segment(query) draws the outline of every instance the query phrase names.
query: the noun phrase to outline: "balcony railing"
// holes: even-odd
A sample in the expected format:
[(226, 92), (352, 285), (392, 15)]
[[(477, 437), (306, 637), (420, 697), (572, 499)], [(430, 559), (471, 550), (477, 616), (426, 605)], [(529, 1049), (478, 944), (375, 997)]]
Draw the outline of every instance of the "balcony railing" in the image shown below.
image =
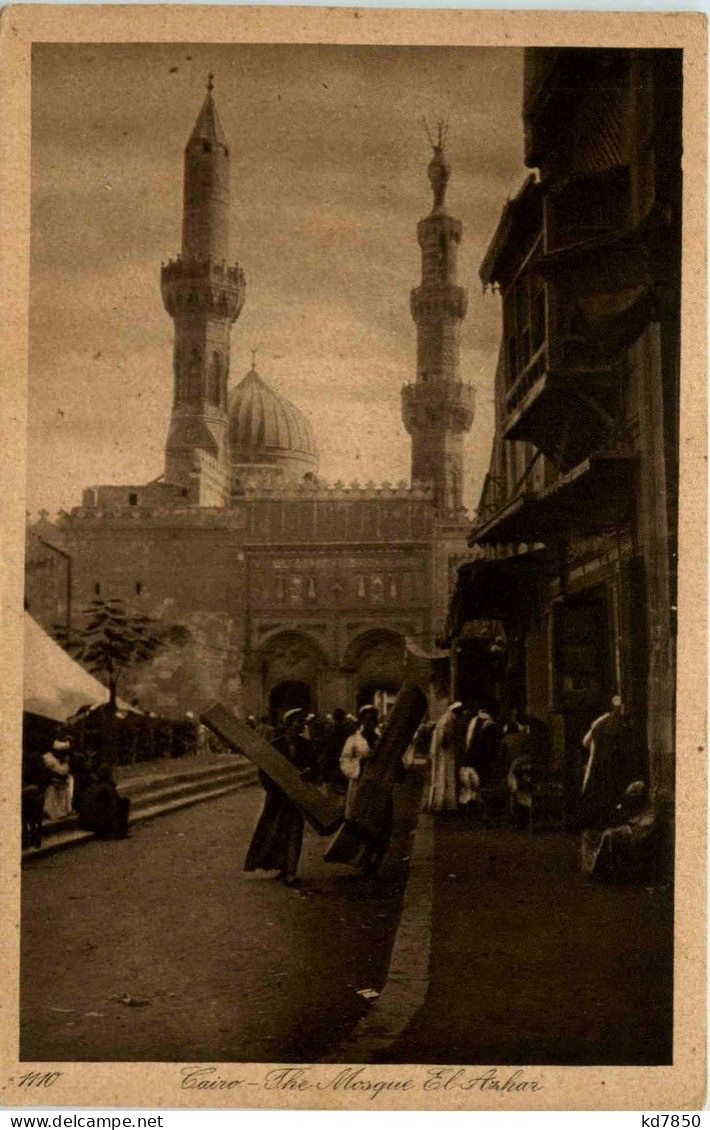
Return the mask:
[(506, 409), (509, 414), (515, 411), (528, 393), (544, 374), (547, 367), (547, 342), (543, 342), (516, 378), (506, 397)]

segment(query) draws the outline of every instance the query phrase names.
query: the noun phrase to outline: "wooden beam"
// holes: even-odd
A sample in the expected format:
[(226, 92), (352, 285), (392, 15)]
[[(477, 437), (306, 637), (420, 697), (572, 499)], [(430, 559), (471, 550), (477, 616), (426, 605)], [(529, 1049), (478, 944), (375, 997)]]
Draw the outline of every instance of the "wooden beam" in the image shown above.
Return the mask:
[(276, 783), (303, 814), (311, 826), (321, 835), (329, 835), (343, 822), (341, 807), (320, 792), (315, 785), (302, 779), (300, 773), (287, 758), (237, 718), (235, 714), (220, 703), (214, 703), (201, 716), (201, 720), (219, 739), (227, 744), (234, 752), (244, 754)]
[(324, 857), (328, 862), (353, 862), (362, 845), (376, 838), (383, 824), (387, 803), (393, 787), (396, 773), (402, 757), (427, 711), (427, 698), (419, 685), (405, 685), (399, 693), (392, 711), (386, 719), (374, 758), (362, 763), (362, 772), (350, 817), (339, 831), (329, 846)]

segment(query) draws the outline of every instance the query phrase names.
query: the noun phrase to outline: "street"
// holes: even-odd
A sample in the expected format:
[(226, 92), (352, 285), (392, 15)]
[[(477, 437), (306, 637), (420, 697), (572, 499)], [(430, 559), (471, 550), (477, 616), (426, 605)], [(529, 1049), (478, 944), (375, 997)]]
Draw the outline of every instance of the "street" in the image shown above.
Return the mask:
[[(307, 828), (300, 870), (302, 885), (292, 890), (262, 875), (245, 876), (240, 869), (262, 801), (261, 789), (252, 788), (139, 825), (126, 842), (92, 842), (31, 862), (22, 875), (21, 1059), (33, 1061), (313, 1061), (333, 1047), (371, 1006), (358, 992), (383, 987), (400, 910), (418, 798), (417, 778), (411, 776), (408, 784), (396, 790), (396, 828), (382, 877), (368, 880), (349, 867), (325, 864), (321, 858), (327, 842)], [(126, 994), (137, 1004), (121, 1003)]]
[(389, 1063), (430, 1062), (456, 1064), (666, 1064), (672, 1062), (673, 1000), (673, 888), (667, 880), (625, 885), (590, 880), (580, 872), (578, 838), (557, 832), (534, 834), (507, 826), (489, 828), (468, 825), (456, 818), (433, 821), (434, 851), (431, 950), (427, 999), (398, 1037), (383, 1051), (382, 1060)]
[(273, 1062), (561, 1063), (668, 1063), (671, 1056), (673, 889), (668, 883), (624, 886), (592, 882), (579, 872), (576, 838), (556, 833), (534, 835), (506, 826), (484, 827), (453, 818), (420, 816), (414, 838), (420, 787), (417, 773), (395, 790), (395, 833), (381, 878), (366, 879), (351, 868), (323, 863), (326, 840), (307, 830), (298, 887), (291, 889), (264, 876), (242, 874), (241, 864), (261, 803), (261, 790), (253, 787), (135, 826), (129, 841), (88, 843), (34, 860), (23, 869), (21, 1056), (26, 1060)]

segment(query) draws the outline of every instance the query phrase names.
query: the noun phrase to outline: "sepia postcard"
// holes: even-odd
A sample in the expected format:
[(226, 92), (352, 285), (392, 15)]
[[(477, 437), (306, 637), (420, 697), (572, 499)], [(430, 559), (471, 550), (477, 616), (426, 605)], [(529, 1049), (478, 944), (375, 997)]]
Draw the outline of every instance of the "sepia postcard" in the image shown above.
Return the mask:
[(706, 227), (707, 23), (701, 14), (187, 6), (26, 6), (0, 13), (0, 269), (2, 282), (3, 946), (0, 1087), (6, 1107), (107, 1107), (497, 1110), (694, 1110), (706, 1102)]

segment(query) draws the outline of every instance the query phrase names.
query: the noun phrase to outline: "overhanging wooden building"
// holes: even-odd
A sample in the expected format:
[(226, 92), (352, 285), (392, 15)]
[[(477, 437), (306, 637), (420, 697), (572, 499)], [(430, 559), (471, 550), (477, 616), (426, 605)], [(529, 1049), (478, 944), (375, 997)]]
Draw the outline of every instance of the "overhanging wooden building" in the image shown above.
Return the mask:
[(501, 293), (502, 342), (495, 382), (495, 432), (491, 460), (470, 542), (482, 556), (462, 566), (451, 608), (450, 633), (461, 637), (480, 619), (502, 622), (506, 639), (504, 695), (550, 723), (555, 757), (572, 797), (583, 732), (617, 692), (631, 715), (638, 774), (649, 777), (660, 803), (669, 803), (673, 795), (680, 287), (682, 54), (673, 50), (530, 49), (526, 52), (523, 114), (526, 164), (534, 171), (506, 207), (480, 270), (483, 284)]

